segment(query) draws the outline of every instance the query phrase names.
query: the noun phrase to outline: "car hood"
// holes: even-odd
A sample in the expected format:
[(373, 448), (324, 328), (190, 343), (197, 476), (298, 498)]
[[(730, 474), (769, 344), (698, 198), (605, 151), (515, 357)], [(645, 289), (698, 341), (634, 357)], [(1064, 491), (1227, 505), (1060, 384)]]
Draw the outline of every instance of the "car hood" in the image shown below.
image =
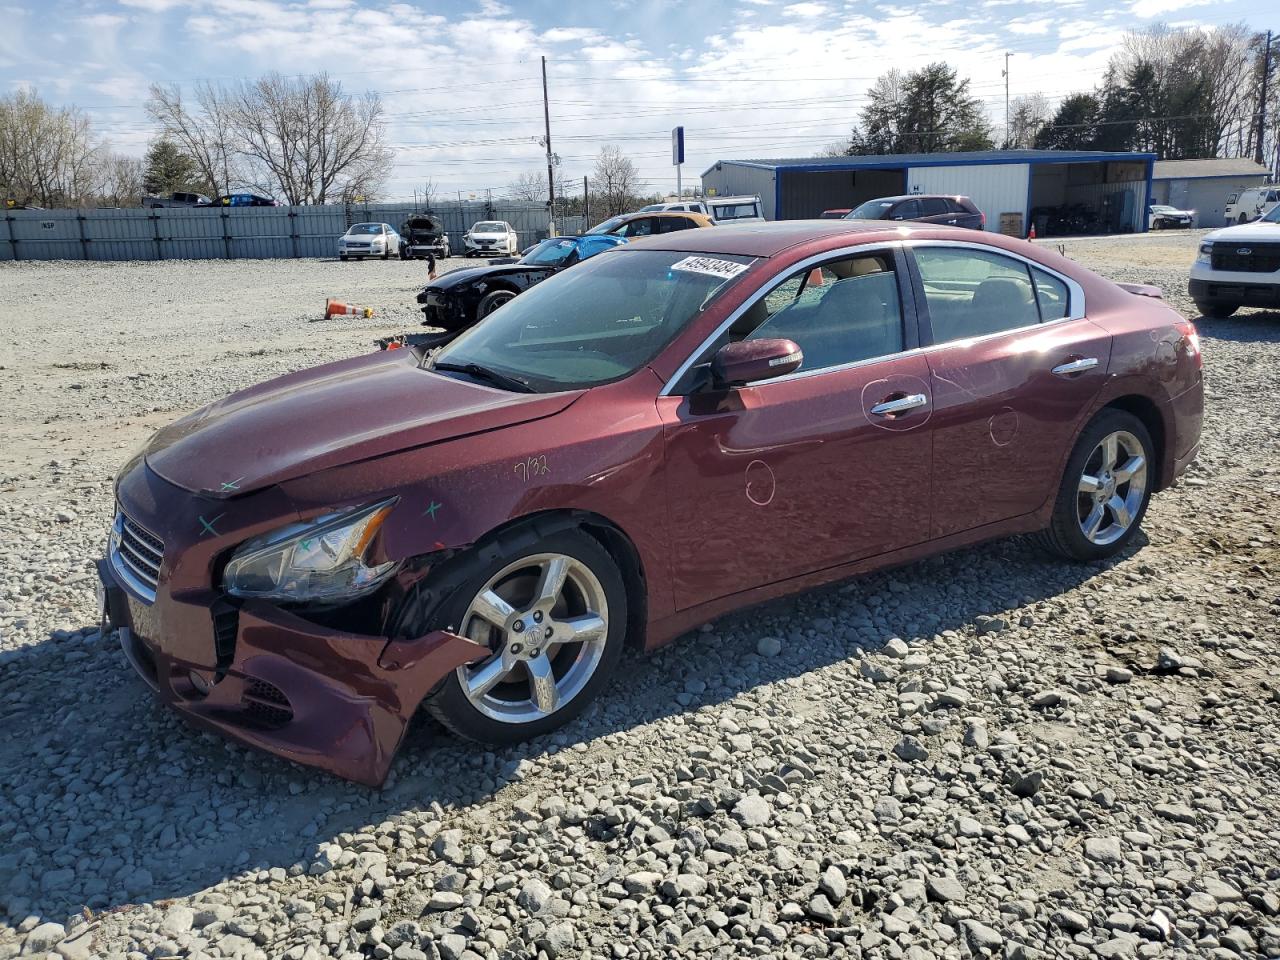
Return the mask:
[(523, 264), (518, 262), (496, 264), (451, 271), (441, 276), (428, 285), (427, 289), (446, 290), (468, 284), (485, 278), (516, 273), (536, 272), (551, 272), (553, 268)]
[(1212, 231), (1204, 237), (1205, 241), (1214, 242), (1230, 242), (1263, 241), (1280, 242), (1280, 224), (1263, 222), (1255, 222)]
[(375, 353), (294, 373), (239, 392), (195, 412), (158, 431), (146, 449), (146, 463), (160, 477), (185, 489), (213, 496), (230, 497), (329, 468), (543, 418), (567, 408), (583, 391), (548, 394), (511, 393), (420, 369), (411, 349)]

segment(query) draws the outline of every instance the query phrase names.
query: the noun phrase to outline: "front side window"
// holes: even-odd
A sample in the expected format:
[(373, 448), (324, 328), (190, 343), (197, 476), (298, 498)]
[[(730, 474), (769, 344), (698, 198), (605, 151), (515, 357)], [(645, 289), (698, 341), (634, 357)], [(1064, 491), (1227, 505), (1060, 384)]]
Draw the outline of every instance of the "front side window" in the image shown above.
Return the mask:
[(595, 256), (536, 285), (458, 337), (435, 356), (436, 363), (475, 364), (526, 382), (532, 390), (544, 392), (588, 387), (626, 377), (650, 361), (751, 264), (753, 258), (721, 254), (698, 255), (685, 252), (629, 249), (624, 245), (608, 256)]
[(893, 210), (892, 219), (899, 220), (911, 220), (920, 217), (920, 203), (916, 200), (909, 200), (900, 204)]
[(1044, 285), (1046, 319), (1057, 319), (1052, 313), (1059, 310), (1065, 317), (1068, 301), (1065, 286), (1046, 272), (1033, 286), (1030, 268), (1025, 262), (998, 254), (969, 248), (919, 246), (913, 250), (920, 274), (935, 344), (979, 337), (1038, 324), (1042, 320), (1037, 291)]
[(616, 231), (616, 235), (630, 238), (648, 236), (652, 233), (653, 218), (647, 217), (642, 217), (625, 224), (623, 227)]
[(744, 339), (786, 338), (798, 343), (805, 355), (801, 371), (812, 371), (895, 354), (904, 350), (903, 316), (892, 252), (885, 251), (838, 260), (795, 274), (757, 303), (762, 320)]

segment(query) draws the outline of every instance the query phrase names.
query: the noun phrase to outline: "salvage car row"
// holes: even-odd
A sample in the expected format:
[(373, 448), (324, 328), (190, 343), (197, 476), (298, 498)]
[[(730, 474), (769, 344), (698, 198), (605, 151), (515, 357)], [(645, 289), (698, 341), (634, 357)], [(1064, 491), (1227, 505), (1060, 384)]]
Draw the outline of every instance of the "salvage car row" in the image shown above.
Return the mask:
[(982, 540), (1029, 532), (1063, 559), (1097, 561), (1129, 546), (1153, 494), (1172, 485), (1197, 455), (1204, 398), (1197, 332), (1150, 287), (1114, 284), (1048, 249), (994, 234), (924, 224), (839, 221), (716, 226), (625, 237), (605, 233), (545, 240), (517, 262), (453, 274), (477, 311), (510, 275), (541, 278), (487, 310), (445, 345), (380, 351), (288, 375), (234, 394), (162, 429), (119, 472), (108, 555), (99, 565), (103, 606), (131, 663), (159, 697), (191, 722), (271, 752), (369, 784), (381, 783), (415, 713), (425, 709), (456, 734), (484, 743), (509, 743), (559, 728), (601, 693), (628, 643), (650, 651), (728, 610)]

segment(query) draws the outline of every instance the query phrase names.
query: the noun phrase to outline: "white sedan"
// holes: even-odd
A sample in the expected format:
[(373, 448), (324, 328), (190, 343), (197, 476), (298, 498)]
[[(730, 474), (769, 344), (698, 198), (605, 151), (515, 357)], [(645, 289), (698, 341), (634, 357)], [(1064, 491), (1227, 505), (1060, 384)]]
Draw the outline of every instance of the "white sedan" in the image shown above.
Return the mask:
[(338, 241), (338, 256), (341, 261), (346, 261), (350, 258), (379, 257), (385, 260), (399, 255), (401, 237), (388, 223), (365, 222), (353, 224)]
[(515, 229), (506, 221), (478, 221), (463, 236), (465, 257), (480, 256), (504, 256), (517, 255), (519, 248), (519, 242)]
[(1194, 224), (1195, 210), (1182, 210), (1168, 205), (1156, 204), (1149, 206), (1149, 213), (1148, 228), (1152, 230), (1175, 228), (1189, 228)]

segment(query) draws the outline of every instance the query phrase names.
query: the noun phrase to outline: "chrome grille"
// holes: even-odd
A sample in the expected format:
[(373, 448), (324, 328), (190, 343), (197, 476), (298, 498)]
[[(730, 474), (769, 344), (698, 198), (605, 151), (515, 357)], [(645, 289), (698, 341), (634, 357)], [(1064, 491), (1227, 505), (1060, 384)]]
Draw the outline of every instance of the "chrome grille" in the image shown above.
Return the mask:
[(164, 545), (162, 540), (147, 531), (118, 510), (114, 523), (111, 541), (110, 558), (116, 571), (136, 595), (148, 602), (154, 602), (163, 557)]

